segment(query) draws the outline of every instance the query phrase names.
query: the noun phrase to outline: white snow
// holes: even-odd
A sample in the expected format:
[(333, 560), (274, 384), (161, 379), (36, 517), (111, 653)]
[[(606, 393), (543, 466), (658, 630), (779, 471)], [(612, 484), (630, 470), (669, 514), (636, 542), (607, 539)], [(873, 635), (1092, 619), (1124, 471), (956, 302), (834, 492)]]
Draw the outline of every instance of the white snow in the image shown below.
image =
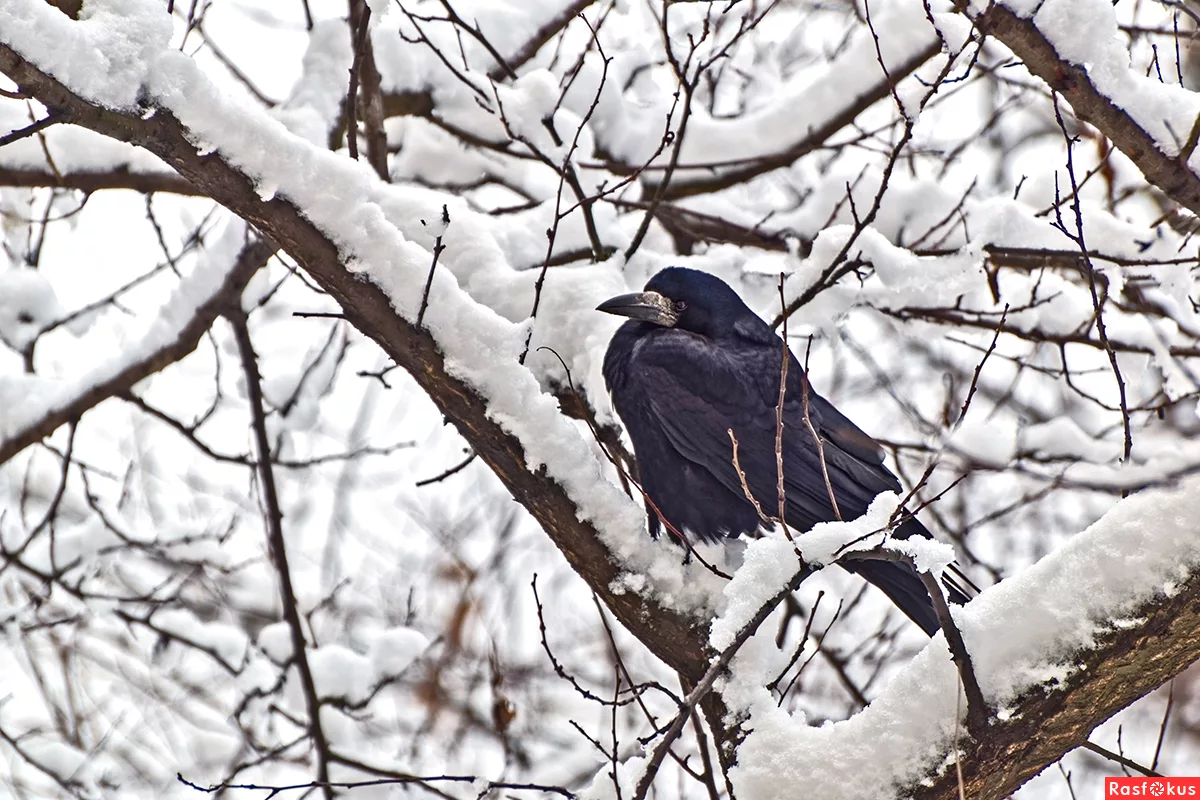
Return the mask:
[[(1029, 688), (1061, 680), (1077, 669), (1078, 654), (1145, 604), (1167, 595), (1193, 576), (1200, 565), (1200, 478), (1192, 477), (1171, 489), (1149, 490), (1123, 500), (1102, 519), (1032, 567), (988, 589), (954, 614), (975, 664), (976, 673), (989, 703), (1002, 709)], [(890, 798), (945, 763), (956, 731), (957, 675), (940, 633), (863, 711), (846, 721), (814, 727), (779, 707), (763, 685), (769, 673), (761, 660), (735, 658), (732, 675), (722, 691), (733, 712), (748, 712), (747, 735), (732, 776), (739, 798)], [(741, 598), (729, 598), (729, 613), (742, 614)], [(750, 602), (771, 590), (755, 585)], [(713, 630), (725, 630), (718, 619)]]
[(1177, 85), (1162, 82), (1151, 76), (1139, 74), (1131, 68), (1129, 51), (1119, 32), (1112, 6), (1104, 0), (1049, 0), (1039, 3), (1009, 0), (1006, 4), (1019, 16), (1027, 17), (1033, 12), (1033, 23), (1065, 60), (1085, 67), (1096, 88), (1147, 132), (1165, 156), (1178, 156), (1200, 113), (1200, 96)]
[[(172, 298), (162, 306), (160, 314), (129, 340), (119, 353), (112, 355), (71, 380), (35, 379), (22, 375), (0, 375), (0, 398), (24, 395), (25, 402), (10, 405), (0, 417), (0, 440), (19, 437), (22, 431), (42, 418), (47, 412), (68, 406), (100, 383), (113, 378), (131, 365), (149, 357), (177, 340), (185, 326), (190, 323), (197, 309), (213, 298), (236, 261), (236, 256), (247, 237), (246, 224), (234, 217), (197, 264), (193, 271), (180, 282)], [(42, 278), (35, 275), (14, 280), (12, 276), (21, 272), (14, 270), (0, 275), (0, 280), (7, 279), (17, 290), (18, 303), (6, 303), (0, 296), (0, 325), (6, 317), (4, 309), (16, 310), (28, 306), (37, 318), (54, 318), (60, 311)], [(18, 333), (23, 329), (11, 329)]]
[(65, 312), (45, 274), (33, 269), (16, 267), (0, 271), (0, 341), (17, 351), (23, 351), (45, 327), (64, 316)]
[(806, 564), (817, 568), (830, 564), (851, 553), (879, 549), (895, 552), (912, 558), (920, 570), (938, 572), (954, 560), (953, 548), (945, 543), (926, 539), (897, 539), (888, 535), (888, 525), (902, 498), (899, 494), (887, 492), (877, 496), (863, 516), (853, 520), (819, 523), (807, 532), (791, 531), (795, 544), (787, 540), (781, 530), (775, 529), (770, 535), (747, 542), (742, 555), (742, 562), (724, 589), (722, 610), (710, 628), (710, 643), (717, 652), (725, 650), (754, 615), (798, 573), (801, 556)]
[(156, 54), (169, 47), (172, 25), (165, 7), (150, 0), (110, 0), (104, 3), (88, 3), (76, 22), (52, 7), (26, 3), (7, 3), (0, 11), (0, 29), (4, 29), (6, 40), (32, 55), (42, 70), (52, 74), (86, 99), (114, 109), (131, 110), (148, 76), (147, 71)]
[(307, 651), (307, 658), (318, 697), (343, 699), (352, 704), (360, 703), (369, 697), (375, 676), (370, 660), (344, 646), (337, 644), (327, 644)]
[(375, 680), (380, 680), (400, 674), (411, 664), (420, 657), (429, 645), (429, 639), (419, 632), (411, 628), (399, 627), (378, 632), (371, 643), (369, 656)]
[(290, 630), (286, 622), (278, 621), (265, 626), (260, 630), (256, 642), (258, 646), (270, 660), (277, 664), (286, 663), (293, 655), (292, 643)]

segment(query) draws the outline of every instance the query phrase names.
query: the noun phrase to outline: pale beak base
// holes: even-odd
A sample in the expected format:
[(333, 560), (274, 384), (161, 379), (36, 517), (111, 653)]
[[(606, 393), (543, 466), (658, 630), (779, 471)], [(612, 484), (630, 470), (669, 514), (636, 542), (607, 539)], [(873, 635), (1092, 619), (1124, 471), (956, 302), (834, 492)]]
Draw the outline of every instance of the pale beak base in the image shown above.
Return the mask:
[(678, 314), (672, 301), (663, 295), (653, 291), (621, 295), (610, 299), (600, 304), (596, 310), (612, 314), (650, 322), (665, 327), (673, 327), (678, 319)]

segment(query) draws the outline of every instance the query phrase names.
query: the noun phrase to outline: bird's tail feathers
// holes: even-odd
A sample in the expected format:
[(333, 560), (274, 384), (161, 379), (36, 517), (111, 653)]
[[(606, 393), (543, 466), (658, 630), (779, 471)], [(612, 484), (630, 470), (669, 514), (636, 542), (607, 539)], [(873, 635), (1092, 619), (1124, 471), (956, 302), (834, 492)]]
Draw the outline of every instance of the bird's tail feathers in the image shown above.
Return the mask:
[(919, 575), (907, 564), (884, 561), (847, 559), (839, 563), (847, 570), (858, 574), (878, 588), (902, 611), (927, 634), (931, 636), (941, 628), (928, 593)]
[(957, 563), (951, 563), (944, 570), (941, 577), (941, 581), (947, 592), (947, 598), (949, 602), (960, 605), (964, 604), (981, 592), (980, 588), (964, 573)]
[[(863, 560), (847, 560), (840, 562), (847, 570), (857, 573), (885, 593), (893, 603), (930, 636), (940, 630), (940, 623), (921, 577), (909, 565), (885, 561)], [(943, 571), (942, 582), (947, 591), (947, 601), (959, 605), (964, 604), (981, 591), (956, 564), (951, 564)]]

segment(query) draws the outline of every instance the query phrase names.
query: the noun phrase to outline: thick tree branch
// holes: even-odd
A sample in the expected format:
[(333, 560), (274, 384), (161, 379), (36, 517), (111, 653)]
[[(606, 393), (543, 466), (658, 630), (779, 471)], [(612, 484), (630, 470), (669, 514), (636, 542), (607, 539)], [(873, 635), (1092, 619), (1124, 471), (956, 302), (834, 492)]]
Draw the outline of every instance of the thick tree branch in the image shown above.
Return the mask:
[[(410, 372), (446, 417), (454, 423), (464, 438), (546, 531), (576, 571), (601, 596), (620, 621), (663, 661), (692, 680), (700, 680), (707, 665), (706, 634), (702, 621), (681, 614), (633, 591), (613, 591), (621, 572), (593, 526), (580, 520), (575, 504), (559, 484), (542, 472), (529, 472), (521, 443), (487, 416), (486, 402), (467, 385), (447, 374), (443, 357), (430, 334), (396, 315), (387, 296), (380, 289), (343, 268), (336, 246), (290, 203), (278, 198), (264, 202), (249, 179), (215, 154), (200, 155), (179, 122), (163, 108), (147, 119), (118, 113), (88, 103), (0, 43), (0, 69), (20, 87), (69, 122), (142, 147), (162, 158), (197, 188), (259, 228), (280, 244), (342, 307), (350, 323), (377, 342), (395, 362)], [(54, 429), (48, 422), (40, 436)], [(22, 447), (37, 439), (25, 437)]]
[[(1076, 671), (1059, 688), (1035, 690), (1016, 703), (1019, 712), (1002, 721), (993, 721), (982, 740), (968, 743), (960, 754), (966, 797), (988, 800), (1003, 798), (1071, 750), (1084, 745), (1093, 729), (1122, 709), (1170, 680), (1200, 658), (1200, 575), (1195, 575), (1170, 598), (1159, 598), (1128, 616), (1142, 621), (1137, 628), (1118, 630), (1103, 637), (1096, 649), (1080, 654)], [(954, 800), (960, 796), (957, 775), (952, 767), (928, 786), (917, 787), (911, 796), (916, 800)]]
[(1023, 61), (1029, 72), (1040, 78), (1067, 100), (1078, 118), (1093, 125), (1112, 141), (1115, 146), (1134, 162), (1148, 180), (1181, 205), (1200, 216), (1200, 176), (1186, 166), (1188, 152), (1186, 148), (1182, 158), (1171, 157), (1162, 152), (1153, 138), (1130, 114), (1100, 92), (1083, 66), (1071, 63), (1061, 57), (1050, 42), (1031, 20), (1019, 17), (1003, 5), (991, 2), (982, 13), (976, 14), (963, 5), (959, 7), (982, 32), (999, 40)]

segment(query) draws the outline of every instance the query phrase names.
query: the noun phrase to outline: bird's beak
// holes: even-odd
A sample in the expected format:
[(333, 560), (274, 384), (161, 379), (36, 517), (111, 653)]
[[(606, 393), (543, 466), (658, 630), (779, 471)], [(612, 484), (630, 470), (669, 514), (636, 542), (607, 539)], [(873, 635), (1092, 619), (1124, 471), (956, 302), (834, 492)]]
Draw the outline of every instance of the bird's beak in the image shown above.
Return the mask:
[(612, 314), (650, 322), (665, 327), (673, 327), (678, 319), (678, 313), (670, 299), (656, 292), (643, 292), (617, 296), (606, 301), (599, 305), (596, 310)]

